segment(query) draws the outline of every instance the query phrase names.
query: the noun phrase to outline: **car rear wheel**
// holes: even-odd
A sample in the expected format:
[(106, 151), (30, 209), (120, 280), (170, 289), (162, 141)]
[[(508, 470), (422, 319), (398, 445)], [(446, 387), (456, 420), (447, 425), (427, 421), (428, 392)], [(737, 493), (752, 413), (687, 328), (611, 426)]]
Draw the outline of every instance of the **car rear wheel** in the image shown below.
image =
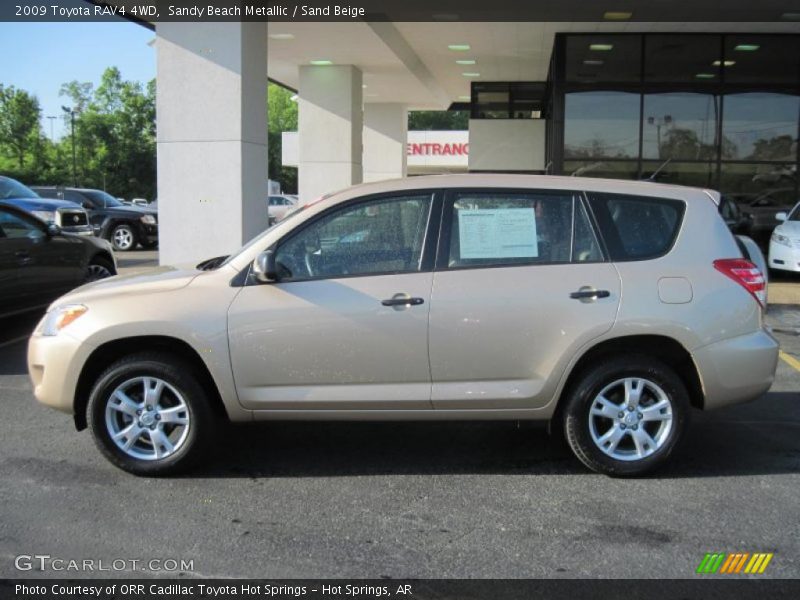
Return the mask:
[(192, 365), (166, 353), (142, 353), (126, 357), (112, 364), (98, 379), (91, 393), (88, 408), (88, 423), (98, 448), (117, 467), (138, 475), (161, 475), (179, 473), (194, 464), (203, 456), (204, 442), (212, 438), (213, 418), (207, 394), (198, 382)]
[(585, 372), (566, 400), (564, 426), (566, 438), (575, 455), (592, 470), (612, 476), (634, 476), (648, 474), (668, 461), (687, 426), (689, 417), (689, 397), (685, 386), (674, 370), (656, 359), (640, 355), (628, 355), (609, 360)]
[(134, 250), (137, 242), (135, 233), (130, 225), (122, 223), (113, 228), (110, 238), (111, 243), (115, 250), (122, 251)]
[(110, 277), (116, 274), (113, 264), (103, 257), (94, 257), (87, 267), (84, 281), (87, 283)]

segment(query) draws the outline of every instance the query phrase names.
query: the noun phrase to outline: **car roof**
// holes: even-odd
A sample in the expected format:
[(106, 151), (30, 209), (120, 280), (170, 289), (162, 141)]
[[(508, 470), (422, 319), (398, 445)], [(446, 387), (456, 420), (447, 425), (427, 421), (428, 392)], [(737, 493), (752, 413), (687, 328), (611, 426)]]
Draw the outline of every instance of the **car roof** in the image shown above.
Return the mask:
[(718, 203), (719, 193), (713, 190), (645, 181), (547, 175), (477, 173), (418, 176), (361, 184), (324, 196), (323, 199), (334, 198), (338, 201), (360, 195), (384, 193), (419, 189), (454, 188), (523, 188), (604, 192), (682, 199), (702, 196)]

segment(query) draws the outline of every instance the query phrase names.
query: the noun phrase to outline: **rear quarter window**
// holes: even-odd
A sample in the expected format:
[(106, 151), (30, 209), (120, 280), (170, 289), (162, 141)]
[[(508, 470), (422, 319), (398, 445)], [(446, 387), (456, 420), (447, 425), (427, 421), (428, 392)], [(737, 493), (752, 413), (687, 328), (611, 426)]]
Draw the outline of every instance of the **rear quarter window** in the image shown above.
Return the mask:
[(665, 255), (670, 251), (680, 230), (685, 212), (685, 203), (679, 200), (630, 195), (592, 192), (588, 194), (591, 208), (594, 213), (612, 261), (628, 261), (652, 259)]

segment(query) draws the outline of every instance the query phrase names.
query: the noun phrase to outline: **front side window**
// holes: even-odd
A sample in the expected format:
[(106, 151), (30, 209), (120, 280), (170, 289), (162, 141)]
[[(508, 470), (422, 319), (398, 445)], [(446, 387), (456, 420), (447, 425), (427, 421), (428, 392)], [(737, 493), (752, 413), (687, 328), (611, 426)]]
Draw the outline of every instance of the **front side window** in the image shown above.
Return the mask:
[(11, 239), (29, 238), (34, 239), (44, 235), (40, 228), (26, 220), (14, 214), (4, 211), (0, 211), (0, 232), (2, 232), (2, 236)]
[(276, 253), (276, 264), (280, 279), (295, 281), (316, 278), (334, 278), (346, 276), (414, 272), (420, 271), (425, 234), (432, 201), (430, 193), (400, 197), (384, 198), (359, 203), (331, 211), (279, 244)]
[[(573, 247), (573, 221), (575, 208), (578, 204), (571, 194), (491, 192), (459, 193), (451, 205), (451, 223), (448, 267), (494, 266), (545, 263), (562, 263), (572, 261)], [(587, 246), (585, 256), (592, 255), (592, 248)]]

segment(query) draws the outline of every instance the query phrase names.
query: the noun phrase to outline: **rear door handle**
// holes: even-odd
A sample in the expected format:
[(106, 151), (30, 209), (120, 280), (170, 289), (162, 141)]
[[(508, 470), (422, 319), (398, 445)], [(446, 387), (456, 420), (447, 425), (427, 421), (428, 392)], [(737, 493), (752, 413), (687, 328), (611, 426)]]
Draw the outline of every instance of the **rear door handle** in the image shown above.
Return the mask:
[(424, 303), (424, 299), (419, 297), (413, 297), (403, 294), (398, 294), (390, 299), (386, 299), (381, 301), (382, 306), (391, 306), (395, 307), (400, 306), (416, 306)]
[(606, 298), (610, 296), (610, 292), (606, 290), (583, 289), (570, 293), (570, 298), (575, 299), (591, 299)]

